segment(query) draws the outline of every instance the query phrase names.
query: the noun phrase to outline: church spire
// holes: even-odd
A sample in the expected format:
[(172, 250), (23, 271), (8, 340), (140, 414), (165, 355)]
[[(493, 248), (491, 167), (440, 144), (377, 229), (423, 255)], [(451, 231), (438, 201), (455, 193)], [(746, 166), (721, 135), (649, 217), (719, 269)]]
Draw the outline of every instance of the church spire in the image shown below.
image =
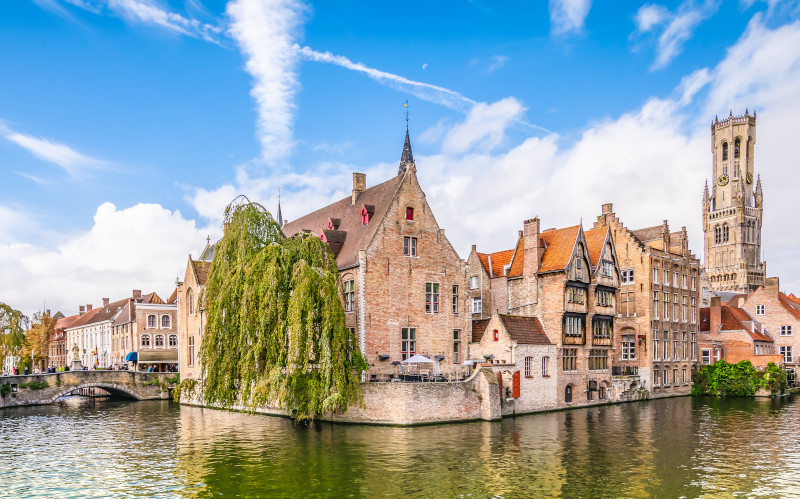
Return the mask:
[(398, 170), (398, 175), (405, 173), (409, 166), (416, 171), (409, 135), (409, 128), (408, 124), (409, 120), (408, 101), (404, 101), (405, 110), (406, 130), (405, 140)]
[(281, 229), (283, 228), (284, 224), (282, 216), (280, 201), (280, 188), (278, 188), (278, 201), (277, 220), (278, 224)]

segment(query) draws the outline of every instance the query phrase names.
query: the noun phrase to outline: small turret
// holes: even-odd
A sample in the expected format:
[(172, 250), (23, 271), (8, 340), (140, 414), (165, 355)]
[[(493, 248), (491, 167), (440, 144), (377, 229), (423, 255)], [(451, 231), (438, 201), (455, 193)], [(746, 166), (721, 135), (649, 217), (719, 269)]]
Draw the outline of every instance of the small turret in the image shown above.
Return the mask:
[(763, 197), (762, 184), (760, 179), (760, 175), (759, 173), (757, 180), (755, 196), (756, 200), (756, 207), (759, 208), (763, 208)]
[(416, 171), (410, 140), (408, 126), (406, 130), (405, 141), (402, 153), (398, 171), (398, 175), (405, 173), (410, 166), (414, 171)]

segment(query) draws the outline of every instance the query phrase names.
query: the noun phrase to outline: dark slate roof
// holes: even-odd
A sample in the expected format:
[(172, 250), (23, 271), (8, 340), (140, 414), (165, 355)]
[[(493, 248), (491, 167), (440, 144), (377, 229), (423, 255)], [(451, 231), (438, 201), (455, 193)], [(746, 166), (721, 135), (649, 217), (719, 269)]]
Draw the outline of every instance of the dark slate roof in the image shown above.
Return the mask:
[(408, 129), (406, 131), (405, 141), (398, 170), (398, 175), (405, 173), (405, 172), (410, 165), (414, 169), (415, 165), (411, 147)]
[(482, 319), (478, 320), (472, 320), (472, 342), (480, 342), (483, 335), (489, 323), (490, 319)]
[(499, 316), (504, 325), (507, 332), (511, 338), (520, 344), (531, 344), (548, 345), (552, 344), (545, 333), (537, 317), (518, 316), (499, 314)]
[[(338, 232), (345, 232), (344, 241), (336, 256), (339, 269), (358, 265), (358, 251), (367, 247), (396, 194), (405, 175), (399, 175), (382, 183), (369, 188), (360, 193), (355, 203), (352, 203), (351, 195), (311, 213), (287, 223), (283, 228), (284, 235), (291, 237), (303, 231), (309, 231), (319, 237), (323, 230), (327, 230), (331, 219), (339, 219)], [(373, 213), (367, 225), (362, 225), (361, 212), (361, 207), (372, 207)], [(343, 237), (338, 233), (336, 238)]]

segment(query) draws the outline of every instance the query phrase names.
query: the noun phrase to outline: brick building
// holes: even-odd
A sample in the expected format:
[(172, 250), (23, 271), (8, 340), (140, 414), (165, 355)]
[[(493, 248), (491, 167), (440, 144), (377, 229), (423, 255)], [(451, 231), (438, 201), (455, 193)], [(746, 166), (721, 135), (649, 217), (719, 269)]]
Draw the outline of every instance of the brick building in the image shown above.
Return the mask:
[(136, 362), (141, 369), (146, 369), (151, 365), (160, 372), (177, 368), (178, 357), (177, 306), (173, 303), (165, 303), (155, 292), (144, 295), (138, 290), (134, 290), (131, 297), (113, 321), (111, 337), (113, 363), (118, 366), (123, 365), (133, 368), (132, 359), (136, 358)]
[(121, 310), (127, 303), (127, 299), (110, 302), (109, 298), (102, 298), (102, 306), (95, 308), (90, 304), (80, 306), (78, 317), (74, 322), (64, 329), (67, 336), (67, 348), (70, 352), (75, 344), (78, 348), (81, 364), (86, 367), (108, 367), (112, 366), (111, 345), (111, 337), (112, 323)]
[(283, 230), (287, 238), (302, 232), (314, 234), (327, 242), (337, 259), (347, 325), (358, 338), (358, 343), (370, 366), (368, 372), (372, 380), (397, 372), (396, 363), (419, 353), (439, 360), (441, 374), (461, 373), (465, 347), (471, 334), (471, 319), (467, 303), (466, 267), (438, 224), (418, 182), (409, 136), (407, 130), (397, 176), (367, 189), (365, 174), (354, 172), (352, 195), (285, 224)]
[(617, 298), (620, 276), (614, 244), (609, 228), (597, 228), (584, 232), (581, 225), (566, 228), (541, 231), (539, 218), (525, 221), (514, 249), (490, 254), (479, 253), (474, 247), (469, 257), (470, 298), (474, 304), (476, 298), (491, 305), (492, 312), (536, 317), (557, 349), (552, 372), (557, 378), (557, 399), (560, 406), (578, 405), (613, 399), (621, 394), (610, 394), (614, 320), (617, 314)]
[(56, 321), (49, 335), (49, 344), (48, 361), (49, 365), (58, 368), (67, 366), (69, 361), (67, 351), (67, 335), (65, 330), (78, 319), (79, 315), (64, 317), (62, 313), (58, 312), (54, 317)]
[(701, 269), (699, 259), (689, 251), (686, 228), (671, 233), (666, 220), (660, 225), (637, 230), (627, 229), (613, 211), (613, 204), (603, 204), (601, 215), (594, 224), (595, 228), (609, 227), (615, 242), (621, 273), (618, 317), (615, 323), (615, 345), (614, 376), (637, 380), (638, 388), (648, 390), (650, 396), (664, 396), (690, 393), (691, 388), (691, 374), (698, 364), (698, 305), (700, 301)]
[(204, 327), (204, 308), (202, 304), (203, 293), (207, 281), (215, 246), (208, 241), (198, 260), (194, 260), (190, 254), (189, 256), (183, 281), (178, 283), (176, 291), (177, 315), (176, 319), (179, 338), (179, 368), (182, 378), (190, 378), (197, 379), (201, 378), (202, 370), (198, 355)]
[(780, 365), (783, 358), (777, 351), (772, 337), (763, 324), (750, 315), (746, 310), (733, 305), (722, 304), (719, 296), (714, 296), (711, 300), (711, 306), (700, 310), (700, 341), (701, 363), (705, 365), (712, 364), (722, 359), (730, 363), (736, 363), (743, 360), (749, 360), (757, 368), (765, 368), (770, 361)]

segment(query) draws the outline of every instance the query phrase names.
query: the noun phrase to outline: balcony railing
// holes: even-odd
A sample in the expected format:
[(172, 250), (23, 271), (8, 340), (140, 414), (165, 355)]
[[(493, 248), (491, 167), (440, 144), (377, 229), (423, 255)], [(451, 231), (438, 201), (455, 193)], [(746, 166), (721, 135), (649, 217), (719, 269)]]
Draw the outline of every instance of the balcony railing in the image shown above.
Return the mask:
[(612, 366), (612, 376), (638, 376), (638, 366)]

